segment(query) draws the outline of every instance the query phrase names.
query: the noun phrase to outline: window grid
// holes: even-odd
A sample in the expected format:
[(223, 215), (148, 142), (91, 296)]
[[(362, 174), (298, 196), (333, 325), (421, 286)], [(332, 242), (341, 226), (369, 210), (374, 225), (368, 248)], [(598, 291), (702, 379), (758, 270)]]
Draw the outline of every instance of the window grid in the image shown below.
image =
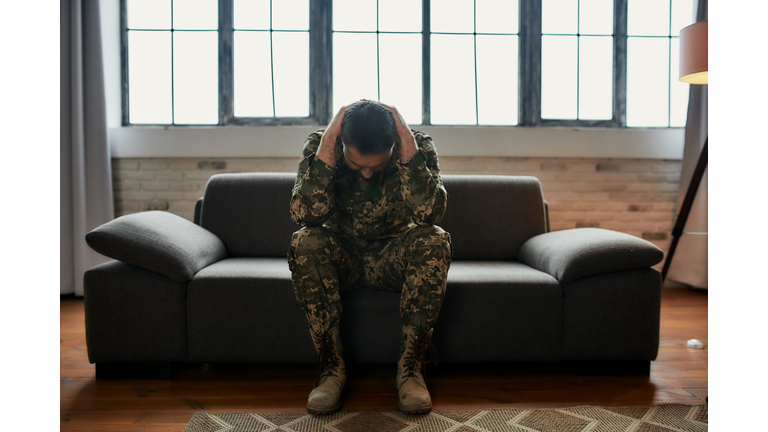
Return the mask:
[[(539, 26), (538, 37), (540, 41), (545, 36), (576, 36), (576, 119), (543, 118), (541, 108), (541, 73), (537, 78), (539, 82), (539, 90), (531, 97), (539, 99), (539, 108), (528, 126), (556, 126), (579, 127), (626, 127), (625, 115), (626, 88), (624, 83), (626, 79), (626, 33), (627, 23), (626, 18), (627, 0), (613, 0), (613, 29), (612, 34), (581, 33), (581, 0), (577, 0), (577, 28), (576, 33), (544, 33)], [(586, 120), (581, 118), (581, 42), (581, 36), (606, 37), (612, 37), (613, 49), (612, 118), (601, 120)], [(541, 0), (535, 0), (538, 4), (538, 13), (536, 17), (540, 26), (543, 17), (541, 6)], [(534, 60), (541, 62), (542, 54), (540, 46), (540, 53)]]
[[(269, 17), (268, 28), (238, 28), (234, 27), (234, 20), (231, 20), (232, 24), (232, 36), (234, 41), (235, 32), (250, 33), (268, 33), (269, 37), (270, 86), (270, 90), (272, 97), (271, 109), (272, 113), (271, 117), (259, 116), (251, 116), (243, 115), (234, 117), (238, 119), (253, 119), (278, 118), (276, 109), (277, 99), (275, 89), (274, 33), (309, 33), (309, 30), (297, 29), (275, 29), (273, 20), (274, 18), (274, 0), (270, 0), (268, 13)], [(234, 0), (230, 0), (230, 4), (234, 11)], [(231, 55), (234, 57), (234, 47)], [(234, 87), (232, 97), (234, 98)]]
[[(576, 120), (583, 121), (582, 117), (581, 108), (581, 46), (582, 36), (591, 37), (611, 37), (614, 42), (616, 38), (615, 31), (610, 34), (598, 33), (583, 33), (581, 30), (581, 0), (577, 0), (577, 29), (576, 33), (541, 33), (542, 38), (545, 36), (576, 36), (576, 112)], [(560, 119), (549, 118), (545, 120), (556, 121)], [(614, 57), (615, 55), (615, 41), (614, 43)]]
[[(477, 1), (473, 0), (473, 29), (472, 33), (467, 32), (427, 31), (427, 35), (473, 35), (474, 80), (475, 104), (475, 126), (480, 125), (479, 95), (478, 86), (477, 51), (477, 36), (518, 36), (518, 44), (520, 44), (520, 34), (521, 32), (518, 26), (518, 33), (496, 32), (477, 32)], [(518, 86), (518, 100), (521, 97)], [(422, 0), (426, 3), (430, 3), (430, 0)], [(518, 110), (518, 117), (520, 117), (521, 110)], [(522, 125), (519, 118), (518, 119), (518, 125)], [(518, 8), (520, 4), (526, 0), (520, 0)], [(428, 82), (425, 82), (424, 86), (428, 86)], [(430, 20), (428, 15), (425, 21)], [(426, 119), (424, 124), (432, 124), (426, 123)]]
[[(423, 33), (420, 31), (384, 31), (380, 30), (379, 15), (379, 0), (376, 1), (376, 30), (332, 30), (332, 34), (376, 34), (376, 48), (377, 50), (376, 55), (377, 63), (376, 67), (377, 71), (377, 95), (380, 100), (381, 94), (381, 67), (380, 63), (381, 59), (380, 46), (380, 34), (408, 34), (417, 35)], [(430, 0), (423, 0), (424, 4)]]
[[(176, 32), (218, 32), (218, 29), (176, 29), (174, 26), (174, 16), (173, 12), (174, 4), (174, 0), (170, 0), (170, 23), (168, 29), (162, 28), (143, 28), (139, 27), (133, 28), (128, 26), (127, 19), (127, 1), (123, 0), (121, 6), (121, 32), (123, 36), (121, 57), (123, 64), (121, 73), (122, 77), (123, 101), (122, 105), (123, 109), (123, 124), (126, 125), (130, 124), (130, 107), (128, 103), (128, 69), (129, 53), (127, 47), (127, 40), (130, 34), (139, 32), (143, 33), (148, 32), (164, 32), (169, 33), (170, 37), (170, 97), (171, 121), (166, 125), (185, 126), (188, 124), (176, 124), (176, 102), (175, 61), (174, 57), (175, 41), (174, 36)], [(153, 125), (146, 123), (135, 123), (143, 125)], [(196, 126), (199, 124), (190, 124)]]
[(667, 31), (668, 35), (626, 35), (627, 39), (631, 38), (636, 39), (667, 39), (668, 60), (667, 85), (667, 126), (643, 126), (646, 128), (663, 128), (676, 127), (672, 125), (672, 76), (671, 78), (672, 62), (677, 59), (672, 59), (672, 41), (680, 38), (672, 33), (673, 17), (673, 2), (676, 0), (669, 0), (669, 13)]
[[(476, 4), (474, 14), (475, 27), (473, 32), (476, 48), (476, 35), (518, 35), (520, 67), (518, 89), (518, 126), (569, 126), (626, 128), (627, 6), (628, 0), (614, 0), (614, 73), (613, 118), (609, 121), (541, 119), (541, 0), (521, 0), (519, 4), (519, 33), (477, 33), (476, 28)], [(219, 31), (219, 125), (325, 125), (333, 116), (331, 105), (332, 93), (332, 18), (332, 0), (310, 0), (310, 115), (306, 117), (270, 117), (260, 118), (234, 117), (232, 95), (232, 39), (233, 33), (232, 16), (233, 0), (219, 0), (219, 30), (183, 30), (188, 31)], [(430, 125), (430, 34), (463, 34), (467, 33), (430, 32), (430, 0), (423, 0), (422, 100), (423, 124)], [(127, 27), (127, 0), (121, 0), (122, 82), (123, 125), (130, 125), (128, 87), (128, 31), (168, 31), (164, 30), (132, 30)], [(475, 85), (477, 88), (477, 64), (475, 63)], [(194, 126), (173, 122), (173, 126)], [(668, 116), (671, 125), (671, 98)], [(670, 47), (673, 35), (668, 35)], [(386, 32), (391, 33), (419, 33), (415, 32)], [(476, 111), (478, 111), (476, 87)], [(655, 37), (651, 36), (631, 36), (636, 37)], [(670, 34), (672, 24), (670, 16)], [(177, 31), (171, 27), (171, 33)]]

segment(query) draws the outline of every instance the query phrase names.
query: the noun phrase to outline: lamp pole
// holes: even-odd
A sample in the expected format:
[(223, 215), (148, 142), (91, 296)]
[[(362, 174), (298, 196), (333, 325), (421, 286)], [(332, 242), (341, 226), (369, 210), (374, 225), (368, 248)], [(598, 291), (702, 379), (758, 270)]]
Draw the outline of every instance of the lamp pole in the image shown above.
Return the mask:
[(705, 170), (708, 164), (708, 136), (701, 151), (701, 152), (682, 205), (674, 226), (672, 233), (672, 240), (662, 271), (662, 283), (665, 281), (667, 273), (671, 264), (677, 245), (682, 234), (690, 212), (694, 200)]

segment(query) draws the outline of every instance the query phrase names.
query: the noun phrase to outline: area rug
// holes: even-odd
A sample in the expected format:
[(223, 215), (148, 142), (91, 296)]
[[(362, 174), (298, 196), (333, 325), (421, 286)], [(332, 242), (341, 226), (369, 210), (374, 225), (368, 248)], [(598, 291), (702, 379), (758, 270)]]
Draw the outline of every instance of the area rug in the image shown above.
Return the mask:
[(708, 405), (694, 405), (667, 404), (658, 406), (607, 407), (584, 406), (558, 409), (520, 409), (508, 408), (479, 411), (437, 411), (421, 415), (410, 415), (397, 412), (341, 412), (328, 416), (318, 416), (305, 413), (250, 412), (234, 412), (222, 413), (196, 412), (183, 432), (270, 432), (274, 431), (301, 432), (495, 432), (662, 432), (674, 431), (695, 432), (708, 431)]

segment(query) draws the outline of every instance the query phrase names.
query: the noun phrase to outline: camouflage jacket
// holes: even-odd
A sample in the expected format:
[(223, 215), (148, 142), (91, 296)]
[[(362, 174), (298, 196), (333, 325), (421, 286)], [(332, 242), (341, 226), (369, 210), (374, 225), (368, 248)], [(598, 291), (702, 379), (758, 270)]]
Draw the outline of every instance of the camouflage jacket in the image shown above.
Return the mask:
[(347, 238), (369, 241), (393, 237), (415, 224), (422, 225), (432, 225), (440, 222), (446, 210), (447, 195), (440, 176), (437, 153), (432, 139), (423, 132), (413, 131), (419, 151), (405, 164), (400, 163), (398, 142), (388, 165), (379, 175), (367, 180), (346, 165), (340, 141), (336, 143), (337, 165), (334, 169), (315, 156), (325, 129), (321, 129), (310, 134), (305, 142), (290, 203), (290, 210), (293, 221), (302, 226), (314, 226), (323, 225)]

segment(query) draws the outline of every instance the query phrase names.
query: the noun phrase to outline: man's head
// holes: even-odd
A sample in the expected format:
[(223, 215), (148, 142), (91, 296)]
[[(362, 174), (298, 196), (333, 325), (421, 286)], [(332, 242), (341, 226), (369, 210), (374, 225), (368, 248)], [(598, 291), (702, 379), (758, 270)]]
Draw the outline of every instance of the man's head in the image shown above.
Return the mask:
[(345, 159), (350, 168), (359, 172), (365, 178), (371, 178), (375, 172), (384, 170), (391, 158), (394, 146), (398, 136), (395, 121), (389, 109), (375, 103), (366, 101), (354, 105), (346, 110), (341, 125), (341, 137)]

